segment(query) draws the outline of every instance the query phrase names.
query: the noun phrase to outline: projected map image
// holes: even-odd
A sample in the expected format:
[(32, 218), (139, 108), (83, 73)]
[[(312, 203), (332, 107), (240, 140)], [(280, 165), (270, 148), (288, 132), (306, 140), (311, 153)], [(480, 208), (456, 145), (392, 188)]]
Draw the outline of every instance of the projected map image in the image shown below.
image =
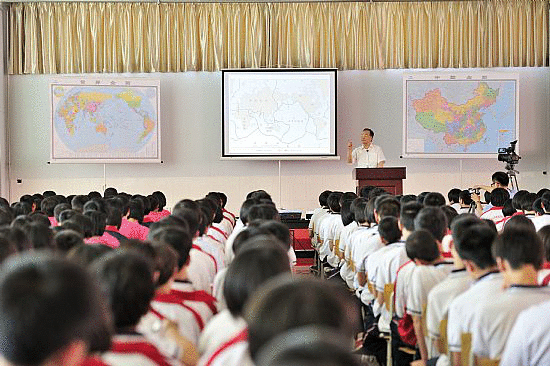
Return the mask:
[(450, 155), (477, 154), (496, 154), (499, 147), (505, 147), (516, 138), (517, 116), (517, 79), (500, 79), (476, 78), (446, 80), (442, 77), (436, 80), (406, 80), (405, 155), (418, 154)]
[(291, 154), (297, 152), (311, 154), (325, 154), (330, 152), (331, 142), (330, 136), (331, 112), (330, 102), (332, 89), (330, 75), (309, 75), (304, 77), (282, 73), (281, 75), (250, 75), (246, 73), (241, 73), (236, 76), (227, 78), (227, 119), (228, 153), (233, 154)]
[(158, 122), (157, 103), (158, 86), (81, 85), (76, 85), (69, 83), (57, 83), (52, 85), (52, 159), (149, 159), (158, 156), (157, 141)]

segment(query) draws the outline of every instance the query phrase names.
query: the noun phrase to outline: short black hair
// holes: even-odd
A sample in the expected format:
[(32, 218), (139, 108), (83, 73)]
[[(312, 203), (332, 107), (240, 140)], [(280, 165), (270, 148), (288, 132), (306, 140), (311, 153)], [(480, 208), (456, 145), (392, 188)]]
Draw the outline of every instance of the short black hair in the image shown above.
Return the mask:
[(458, 235), (454, 241), (455, 247), (460, 258), (464, 260), (468, 260), (474, 263), (478, 268), (483, 270), (496, 265), (496, 263), (492, 253), (492, 246), (497, 234), (487, 223), (481, 221), (481, 222), (473, 224), (466, 228)]
[(319, 203), (321, 207), (328, 207), (327, 201), (328, 197), (332, 192), (333, 191), (328, 190), (324, 190), (319, 196)]
[(354, 200), (351, 207), (349, 208), (353, 209), (355, 221), (360, 224), (367, 222), (367, 203), (368, 203), (367, 199), (361, 197)]
[(290, 268), (289, 259), (287, 254), (279, 244), (270, 245), (268, 240), (260, 236), (248, 240), (251, 241), (258, 240), (264, 242), (264, 245), (250, 247), (250, 246), (239, 252), (229, 266), (226, 274), (223, 291), (225, 299), (228, 309), (234, 317), (242, 316), (245, 303), (259, 287), (269, 279), (283, 273), (290, 273)]
[(192, 249), (192, 236), (184, 229), (172, 226), (171, 226), (161, 228), (155, 232), (151, 238), (150, 238), (153, 244), (160, 243), (169, 245), (178, 253), (178, 268), (182, 269), (184, 265), (188, 262), (190, 250)]
[(432, 234), (428, 231), (423, 229), (417, 229), (407, 238), (405, 247), (407, 255), (413, 261), (417, 259), (430, 263), (438, 259), (441, 255), (436, 241)]
[(334, 192), (329, 195), (327, 202), (329, 208), (332, 212), (339, 213), (341, 209), (340, 204), (340, 199), (343, 194), (342, 192)]
[(415, 227), (414, 225), (414, 221), (417, 215), (423, 207), (423, 205), (415, 201), (411, 202), (408, 202), (402, 205), (401, 207), (399, 219), (402, 225), (406, 230), (410, 232), (414, 231)]
[(544, 247), (541, 238), (532, 230), (505, 228), (501, 234), (497, 238), (493, 246), (493, 255), (498, 258), (508, 261), (513, 270), (521, 269), (521, 266), (531, 264), (537, 270), (541, 268), (544, 260)]
[(473, 201), (471, 197), (471, 193), (467, 190), (462, 190), (459, 194), (459, 200), (462, 200), (465, 205), (470, 205)]
[(58, 200), (53, 195), (52, 197), (48, 197), (44, 199), (41, 201), (40, 210), (45, 213), (49, 217), (53, 217), (54, 215), (54, 209), (58, 204)]
[(447, 228), (450, 229), (452, 222), (458, 215), (458, 213), (453, 207), (446, 205), (440, 207), (441, 209), (444, 213), (447, 219)]
[(504, 226), (504, 229), (512, 229), (516, 230), (518, 229), (525, 230), (529, 230), (535, 232), (536, 230), (533, 221), (529, 218), (524, 215), (516, 215), (511, 217), (511, 218), (507, 220)]
[(94, 268), (102, 288), (106, 294), (112, 311), (115, 328), (120, 331), (121, 330), (131, 328), (137, 325), (142, 316), (146, 314), (155, 293), (155, 286), (153, 280), (152, 263), (139, 255), (130, 251), (118, 251), (106, 255), (101, 258), (95, 263)]
[(85, 269), (69, 261), (42, 253), (35, 252), (21, 255), (5, 262), (0, 273), (0, 311), (2, 318), (0, 325), (0, 338), (4, 340), (0, 345), (0, 352), (10, 363), (18, 365), (39, 365), (75, 340), (83, 340), (89, 347), (102, 335), (104, 339), (102, 349), (108, 348), (110, 338), (108, 317), (103, 297), (94, 279)]
[(54, 235), (53, 240), (57, 249), (64, 253), (68, 252), (71, 249), (76, 246), (84, 244), (83, 237), (80, 233), (73, 230), (62, 230)]
[(353, 212), (351, 208), (353, 201), (354, 200), (347, 200), (342, 203), (341, 208), (341, 219), (344, 226), (346, 226), (350, 224), (355, 220), (354, 211)]
[(388, 243), (392, 243), (397, 242), (401, 238), (402, 234), (399, 228), (398, 223), (398, 219), (392, 216), (388, 216), (381, 219), (378, 226), (378, 230), (380, 237)]
[(441, 207), (445, 205), (446, 203), (445, 197), (440, 193), (438, 192), (429, 192), (425, 197), (423, 203), (426, 206)]
[(379, 220), (387, 216), (399, 217), (400, 209), (400, 204), (398, 200), (394, 197), (389, 195), (384, 195), (376, 198), (375, 205), (375, 210), (378, 215)]
[(447, 196), (450, 203), (458, 203), (459, 201), (459, 195), (461, 191), (459, 188), (453, 188), (448, 192)]
[(368, 128), (365, 128), (361, 131), (364, 132), (369, 132), (370, 135), (373, 139), (374, 135), (374, 131), (372, 129)]
[(250, 209), (248, 213), (248, 222), (259, 219), (264, 220), (279, 220), (279, 214), (275, 206), (271, 204), (264, 203), (262, 204), (253, 205)]
[(537, 233), (539, 237), (542, 241), (545, 253), (545, 257), (546, 261), (550, 261), (550, 225), (545, 225), (547, 226), (542, 227)]
[(508, 186), (509, 182), (509, 178), (507, 173), (499, 171), (500, 172), (497, 172), (493, 173), (492, 178), (492, 182), (496, 182), (503, 186)]
[(249, 340), (249, 349), (251, 356), (255, 360), (261, 347), (278, 335), (289, 330), (311, 325), (325, 326), (351, 339), (357, 328), (354, 315), (358, 311), (356, 306), (343, 286), (339, 286), (329, 281), (322, 281), (312, 278), (300, 277), (295, 279), (288, 276), (282, 275), (271, 280), (255, 293), (247, 303), (245, 309), (245, 318), (248, 324)]
[(415, 219), (415, 230), (422, 229), (429, 231), (433, 236), (437, 240), (441, 242), (443, 238), (446, 234), (447, 228), (447, 218), (444, 212), (440, 208), (436, 207), (425, 207), (420, 210)]
[(510, 195), (509, 194), (508, 190), (507, 190), (503, 188), (496, 188), (492, 190), (491, 195), (490, 203), (495, 207), (502, 207), (506, 201), (507, 200), (508, 200)]
[(159, 242), (154, 242), (151, 247), (154, 252), (155, 267), (159, 274), (159, 276), (156, 285), (158, 287), (163, 285), (167, 283), (174, 275), (174, 271), (178, 266), (178, 255), (174, 248), (169, 245), (165, 243)]

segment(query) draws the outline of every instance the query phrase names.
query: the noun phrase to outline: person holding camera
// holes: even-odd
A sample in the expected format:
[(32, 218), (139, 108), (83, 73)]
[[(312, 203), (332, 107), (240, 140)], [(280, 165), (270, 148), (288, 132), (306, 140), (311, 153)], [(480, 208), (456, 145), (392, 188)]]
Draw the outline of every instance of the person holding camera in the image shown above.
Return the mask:
[[(496, 172), (492, 175), (492, 182), (490, 186), (484, 185), (475, 185), (473, 188), (477, 190), (483, 189), (487, 192), (492, 193), (494, 189), (499, 188), (505, 189), (508, 193), (511, 199), (517, 192), (517, 190), (508, 186), (510, 181), (508, 174), (500, 171)], [(480, 198), (479, 194), (473, 193), (472, 198), (476, 204), (476, 215), (480, 216), (494, 207), (490, 202), (484, 207), (481, 205)]]

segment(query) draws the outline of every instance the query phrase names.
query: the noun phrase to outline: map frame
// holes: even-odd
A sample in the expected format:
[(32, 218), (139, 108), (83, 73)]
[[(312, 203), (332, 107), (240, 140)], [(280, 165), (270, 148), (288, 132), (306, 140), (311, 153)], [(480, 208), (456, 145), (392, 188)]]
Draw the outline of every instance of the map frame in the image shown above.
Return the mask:
[[(403, 75), (403, 125), (402, 158), (487, 158), (496, 159), (498, 155), (498, 149), (510, 147), (509, 142), (518, 140), (516, 151), (519, 155), (519, 74), (515, 73), (474, 71), (470, 72), (442, 71), (438, 72), (427, 72), (409, 73)], [(409, 111), (411, 99), (408, 94), (408, 82), (449, 82), (474, 82), (476, 81), (489, 83), (494, 82), (513, 82), (515, 87), (514, 98), (514, 125), (513, 138), (500, 146), (496, 146), (492, 147), (491, 152), (469, 152), (463, 153), (443, 152), (439, 153), (429, 152), (420, 153), (416, 151), (409, 151), (409, 130), (408, 132), (409, 123), (416, 123), (418, 122), (409, 120)]]
[[(325, 160), (339, 160), (338, 152), (337, 135), (338, 130), (337, 121), (337, 109), (338, 105), (337, 96), (337, 76), (338, 70), (335, 68), (266, 68), (262, 69), (221, 69), (222, 83), (221, 87), (222, 99), (221, 133), (222, 141), (220, 160)], [(265, 153), (259, 151), (241, 152), (238, 153), (231, 150), (229, 132), (230, 128), (229, 111), (230, 98), (227, 93), (228, 77), (240, 74), (264, 74), (269, 76), (270, 74), (279, 76), (287, 74), (290, 75), (295, 74), (297, 75), (310, 73), (316, 75), (330, 76), (331, 82), (331, 104), (333, 108), (329, 119), (330, 127), (329, 132), (330, 144), (329, 149), (332, 151), (323, 153), (310, 153), (285, 151)]]
[[(161, 118), (160, 95), (160, 79), (138, 78), (128, 78), (114, 77), (108, 78), (101, 76), (88, 76), (62, 76), (51, 79), (49, 84), (50, 118), (50, 159), (49, 163), (99, 163), (103, 164), (116, 163), (163, 163), (161, 153)], [(59, 157), (56, 142), (55, 114), (54, 95), (54, 88), (61, 85), (71, 87), (96, 87), (100, 88), (113, 87), (119, 88), (146, 87), (155, 89), (156, 111), (156, 125), (155, 140), (153, 143), (157, 146), (152, 152), (140, 157), (123, 156), (115, 154), (111, 157), (100, 156), (82, 157), (77, 157), (75, 152), (75, 158)]]

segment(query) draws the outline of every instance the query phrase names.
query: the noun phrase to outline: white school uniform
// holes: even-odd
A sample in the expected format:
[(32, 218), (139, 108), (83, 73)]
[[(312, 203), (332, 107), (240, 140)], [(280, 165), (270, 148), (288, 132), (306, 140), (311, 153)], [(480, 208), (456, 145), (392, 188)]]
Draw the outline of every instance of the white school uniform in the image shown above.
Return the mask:
[(201, 355), (208, 354), (212, 354), (216, 349), (246, 328), (246, 323), (243, 317), (235, 317), (226, 309), (221, 311), (210, 320), (207, 324), (200, 336), (198, 346), (198, 350)]
[(487, 358), (497, 359), (501, 357), (507, 340), (515, 321), (521, 311), (526, 309), (531, 306), (550, 300), (550, 288), (546, 287), (530, 286), (514, 286), (514, 285), (493, 297), (490, 302), (485, 303), (477, 309), (474, 319), (472, 331), (472, 350), (475, 355)]
[(322, 217), (328, 213), (328, 209), (323, 207), (319, 207), (314, 210), (309, 223), (308, 228), (312, 231), (313, 235), (311, 239), (311, 244), (313, 248), (317, 248), (318, 244), (318, 228), (319, 222), (321, 218)]
[(227, 267), (217, 272), (215, 277), (213, 281), (212, 290), (212, 295), (217, 299), (218, 307), (219, 309), (223, 309), (227, 308), (227, 304), (226, 304), (224, 296), (223, 291), (224, 284), (227, 271)]
[(535, 226), (536, 231), (540, 230), (543, 227), (547, 225), (550, 225), (550, 214), (545, 214), (543, 215), (530, 217), (533, 223)]
[(395, 283), (398, 269), (409, 260), (406, 253), (404, 241), (399, 241), (388, 245), (372, 254), (369, 263), (375, 266), (374, 272), (371, 277), (370, 268), (369, 271), (369, 277), (378, 292), (383, 292), (385, 285)]
[(328, 215), (326, 215), (320, 223), (319, 230), (319, 236), (322, 241), (322, 243), (319, 248), (319, 255), (322, 261), (329, 256), (334, 255), (330, 249), (330, 243), (333, 243), (336, 237), (335, 236), (337, 231), (339, 232), (343, 226), (340, 214), (336, 213), (331, 213)]
[(478, 307), (482, 304), (491, 301), (493, 297), (502, 291), (503, 278), (501, 274), (497, 272), (491, 272), (475, 280), (472, 284), (466, 291), (456, 297), (451, 303), (449, 307), (447, 336), (448, 340), (448, 348), (450, 352), (461, 352), (461, 337), (462, 333), (467, 333), (472, 331), (474, 315), (475, 315)]
[[(357, 241), (354, 245), (353, 261), (356, 265), (356, 274), (360, 272), (367, 272), (366, 265), (368, 258), (371, 254), (384, 247), (377, 229), (370, 237)], [(355, 284), (356, 288), (360, 287), (356, 276), (354, 284)]]
[(550, 300), (531, 307), (521, 312), (517, 318), (513, 327), (509, 335), (505, 349), (500, 361), (500, 366), (515, 366), (519, 365), (526, 366), (545, 366), (550, 365), (550, 322), (540, 320), (547, 320), (550, 312)]
[(502, 212), (502, 208), (500, 207), (493, 207), (483, 213), (480, 217), (482, 219), (487, 219), (493, 221), (495, 224), (505, 218)]
[(428, 295), (432, 288), (442, 281), (448, 276), (452, 269), (452, 263), (447, 262), (443, 262), (435, 265), (417, 265), (411, 274), (410, 283), (410, 287), (406, 291), (406, 300), (405, 305), (407, 309), (407, 313), (413, 316), (421, 316), (424, 304), (427, 304)]
[(225, 243), (225, 259), (226, 265), (230, 265), (228, 264), (233, 260), (234, 256), (233, 248), (233, 244), (235, 237), (246, 227), (240, 219), (238, 219), (232, 232), (227, 239)]
[(203, 235), (194, 239), (192, 243), (199, 247), (205, 252), (210, 255), (215, 259), (216, 263), (216, 272), (226, 267), (225, 262), (225, 256), (223, 251), (223, 247), (220, 246), (219, 243), (207, 235)]
[(216, 264), (212, 258), (206, 253), (198, 249), (192, 248), (190, 251), (190, 262), (187, 268), (187, 276), (189, 280), (194, 286), (196, 290), (202, 290), (212, 294), (212, 285), (216, 272)]
[(395, 313), (399, 318), (403, 318), (406, 312), (406, 298), (408, 289), (409, 289), (411, 277), (416, 265), (411, 259), (398, 269), (396, 276), (395, 288), (394, 291)]
[(340, 270), (340, 275), (346, 283), (349, 288), (353, 288), (353, 281), (355, 274), (351, 266), (351, 250), (352, 246), (351, 241), (351, 237), (353, 234), (359, 227), (358, 223), (354, 221), (350, 225), (345, 226), (341, 233), (340, 240), (340, 245), (339, 247), (344, 259)]
[[(450, 304), (454, 298), (468, 289), (472, 283), (472, 278), (464, 268), (460, 270), (454, 270), (441, 282), (432, 288), (428, 295), (426, 317), (428, 336), (432, 340), (429, 344), (433, 344), (433, 340), (440, 338), (440, 322), (447, 317)], [(431, 351), (430, 358), (438, 355), (437, 349)]]
[(441, 282), (432, 288), (432, 289), (428, 295), (426, 321), (429, 334), (432, 338), (440, 338), (440, 332), (439, 328), (441, 320), (447, 318), (449, 308), (451, 301), (470, 287), (473, 281), (471, 277), (465, 269), (461, 269), (459, 270), (452, 270), (450, 274)]

